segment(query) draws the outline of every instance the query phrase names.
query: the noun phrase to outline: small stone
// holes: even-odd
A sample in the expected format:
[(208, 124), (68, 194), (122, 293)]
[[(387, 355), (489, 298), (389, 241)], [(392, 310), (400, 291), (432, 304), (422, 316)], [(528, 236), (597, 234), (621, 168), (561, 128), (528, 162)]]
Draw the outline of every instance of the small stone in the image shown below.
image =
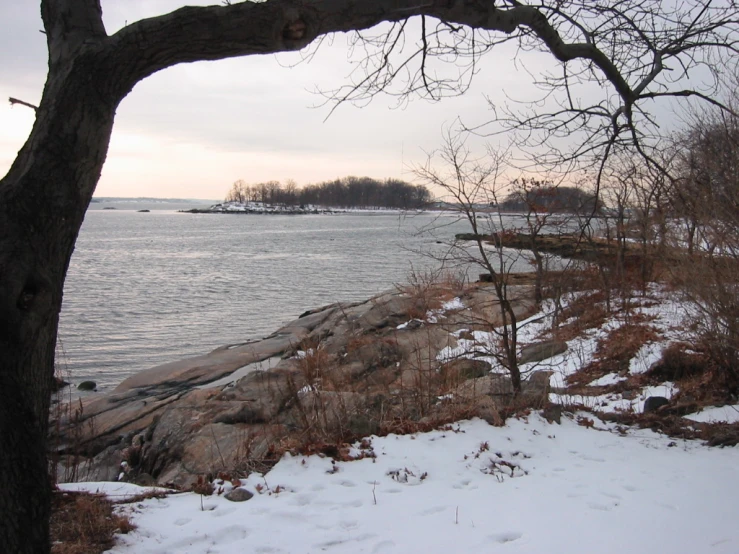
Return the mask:
[(232, 490), (223, 496), (228, 500), (234, 502), (242, 502), (247, 501), (253, 497), (253, 493), (243, 488), (238, 487)]
[(475, 337), (473, 332), (465, 329), (465, 330), (460, 331), (458, 335), (460, 339), (474, 341)]
[(626, 400), (631, 400), (635, 399), (638, 395), (638, 392), (634, 390), (626, 390), (621, 393), (622, 398)]
[(661, 407), (669, 404), (669, 400), (667, 398), (660, 396), (653, 396), (646, 399), (643, 410), (643, 413), (649, 413), (657, 411)]
[(550, 424), (554, 422), (561, 425), (562, 406), (558, 404), (550, 404), (542, 410), (541, 414)]
[(79, 384), (77, 388), (82, 391), (95, 391), (97, 387), (96, 383), (93, 381), (84, 381), (80, 383)]

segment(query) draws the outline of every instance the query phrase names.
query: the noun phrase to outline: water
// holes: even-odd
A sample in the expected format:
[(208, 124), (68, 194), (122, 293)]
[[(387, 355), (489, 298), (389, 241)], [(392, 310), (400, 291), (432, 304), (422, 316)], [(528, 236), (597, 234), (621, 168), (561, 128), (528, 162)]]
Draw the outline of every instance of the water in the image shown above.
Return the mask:
[(438, 263), (418, 253), (422, 250), (438, 250), (437, 238), (448, 240), (468, 227), (458, 222), (438, 229), (437, 235), (415, 234), (419, 227), (433, 224), (433, 216), (426, 215), (403, 218), (396, 215), (361, 214), (285, 216), (182, 214), (166, 210), (137, 214), (136, 210), (88, 210), (68, 272), (59, 333), (73, 382), (92, 378), (101, 389), (110, 388), (135, 372), (184, 357), (206, 353), (216, 347), (265, 336), (308, 309), (339, 301), (358, 301), (407, 281), (411, 268), (436, 267)]

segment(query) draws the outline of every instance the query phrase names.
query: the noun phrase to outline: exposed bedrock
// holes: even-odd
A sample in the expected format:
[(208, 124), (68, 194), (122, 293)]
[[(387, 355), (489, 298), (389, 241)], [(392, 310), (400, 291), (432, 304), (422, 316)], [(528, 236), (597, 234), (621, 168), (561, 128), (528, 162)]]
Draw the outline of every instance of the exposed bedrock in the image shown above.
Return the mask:
[[(209, 473), (258, 470), (261, 463), (288, 447), (301, 445), (301, 441), (343, 437), (348, 439), (385, 431), (400, 421), (432, 421), (446, 411), (458, 409), (465, 413), (453, 398), (492, 416), (500, 396), (502, 376), (492, 376), (483, 361), (472, 360), (441, 364), (436, 358), (441, 349), (458, 345), (453, 331), (491, 328), (500, 324), (499, 308), (491, 287), (483, 284), (452, 292), (400, 290), (354, 304), (336, 304), (308, 312), (262, 340), (222, 347), (207, 354), (161, 365), (129, 377), (108, 394), (85, 399), (77, 414), (62, 419), (54, 442), (62, 453), (80, 452), (90, 460), (76, 473), (79, 479), (115, 480), (123, 470), (124, 478), (154, 478), (158, 483), (191, 484), (195, 476)], [(534, 309), (530, 286), (510, 287), (509, 294), (519, 318), (527, 317)], [(445, 310), (442, 302), (458, 297), (462, 301)]]

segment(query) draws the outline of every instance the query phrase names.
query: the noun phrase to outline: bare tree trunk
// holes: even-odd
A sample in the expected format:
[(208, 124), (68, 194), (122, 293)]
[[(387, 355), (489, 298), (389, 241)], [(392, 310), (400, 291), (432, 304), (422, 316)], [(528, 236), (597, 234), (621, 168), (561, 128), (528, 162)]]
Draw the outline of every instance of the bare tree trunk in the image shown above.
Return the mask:
[[(99, 177), (107, 152), (116, 106), (125, 93), (112, 94), (109, 60), (93, 55), (85, 40), (93, 41), (104, 33), (98, 4), (93, 0), (72, 3), (61, 0), (42, 6), (49, 44), (49, 73), (32, 132), (8, 173), (0, 182), (0, 344), (0, 389), (4, 398), (0, 402), (0, 432), (3, 442), (0, 453), (0, 544), (5, 552), (17, 554), (49, 552), (50, 546), (48, 528), (51, 494), (46, 452), (49, 404), (54, 371), (54, 357), (64, 281), (78, 232)], [(57, 21), (57, 17), (63, 19), (68, 27)]]
[(93, 89), (73, 77), (59, 77), (51, 73), (32, 136), (0, 185), (0, 270), (0, 359), (2, 363), (0, 374), (0, 434), (3, 438), (0, 460), (0, 537), (6, 553), (46, 552), (49, 548), (48, 525), (51, 491), (46, 464), (46, 442), (50, 394), (54, 371), (54, 354), (64, 281), (76, 238), (104, 161), (113, 121), (114, 105), (102, 103)]

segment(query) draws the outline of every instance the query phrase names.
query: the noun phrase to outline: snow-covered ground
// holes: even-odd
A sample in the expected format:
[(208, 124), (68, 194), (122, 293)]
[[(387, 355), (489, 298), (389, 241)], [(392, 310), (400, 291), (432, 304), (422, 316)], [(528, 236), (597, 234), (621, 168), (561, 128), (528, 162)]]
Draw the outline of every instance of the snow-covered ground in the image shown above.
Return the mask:
[[(544, 361), (521, 364), (520, 369), (524, 378), (535, 371), (545, 370), (551, 372), (550, 385), (558, 390), (565, 389), (567, 378), (594, 360), (599, 342), (607, 338), (609, 334), (636, 318), (646, 319), (658, 338), (643, 345), (630, 361), (628, 373), (633, 375), (647, 372), (661, 358), (663, 353), (671, 344), (684, 338), (682, 322), (686, 313), (686, 306), (655, 284), (651, 285), (646, 296), (631, 299), (631, 310), (628, 317), (617, 314), (607, 319), (601, 326), (587, 330), (582, 334), (568, 341), (566, 351)], [(567, 406), (578, 405), (602, 412), (629, 411), (640, 413), (643, 409), (645, 400), (651, 396), (661, 396), (669, 399), (679, 391), (673, 382), (665, 382), (658, 385), (643, 387), (636, 397), (627, 399), (621, 393), (595, 394), (589, 395), (552, 392), (549, 397), (550, 402)], [(506, 373), (495, 356), (499, 341), (498, 335), (493, 332), (476, 330), (469, 333), (474, 338), (468, 339), (459, 338), (464, 330), (456, 332), (458, 346), (444, 348), (439, 354), (438, 359), (443, 362), (462, 357), (469, 357), (488, 361), (495, 372)], [(542, 311), (518, 323), (518, 335), (519, 347), (549, 339), (547, 332), (551, 329), (554, 306), (551, 300), (543, 303)], [(592, 381), (589, 385), (593, 387), (607, 386), (625, 380), (628, 376), (611, 373)], [(563, 299), (563, 307), (583, 293), (579, 292)], [(441, 312), (428, 312), (427, 321), (435, 322)], [(451, 304), (442, 309), (460, 308)]]
[[(326, 456), (286, 456), (266, 475), (254, 473), (238, 484), (255, 495), (247, 502), (235, 503), (218, 494), (205, 497), (189, 492), (119, 507), (130, 512), (137, 531), (121, 537), (112, 552), (119, 554), (352, 553), (444, 554), (457, 553), (605, 554), (642, 553), (739, 553), (739, 447), (710, 448), (697, 441), (678, 440), (646, 430), (606, 424), (590, 411), (562, 417), (561, 425), (548, 423), (535, 412), (496, 428), (480, 420), (462, 421), (442, 430), (403, 436), (372, 437), (352, 447), (353, 461), (336, 461)], [(684, 309), (670, 294), (655, 287), (633, 312), (648, 319), (658, 338), (644, 345), (630, 362), (627, 374), (644, 373), (679, 336)], [(552, 371), (551, 386), (562, 387), (565, 378), (595, 358), (598, 340), (627, 322), (616, 317), (568, 342), (568, 351), (544, 362), (521, 367), (526, 373), (540, 368)], [(565, 390), (550, 394), (550, 401), (570, 405), (579, 404), (600, 411), (641, 411), (647, 396), (671, 396), (676, 390), (672, 382), (646, 387), (628, 400), (619, 394), (568, 396)], [(494, 336), (474, 330), (474, 340), (459, 339), (459, 348), (442, 351), (440, 360), (465, 355), (486, 359), (486, 348), (492, 348)], [(63, 484), (64, 489), (101, 490), (117, 501), (143, 490), (134, 485), (110, 483)], [(520, 324), (520, 339), (524, 343), (540, 340), (551, 323), (546, 309)], [(739, 421), (739, 406), (710, 407), (686, 417), (698, 422)], [(465, 309), (458, 297), (427, 314), (422, 324), (443, 319), (447, 311)], [(590, 383), (595, 388), (624, 380), (624, 375), (608, 374)], [(220, 493), (233, 488), (230, 482), (218, 482)], [(495, 372), (495, 357), (488, 357)]]
[[(137, 531), (121, 537), (112, 552), (120, 554), (340, 553), (564, 553), (739, 553), (739, 449), (711, 449), (690, 441), (675, 441), (644, 430), (634, 430), (621, 437), (611, 425), (596, 421), (591, 429), (564, 417), (561, 425), (547, 423), (535, 414), (523, 420), (510, 419), (505, 427), (493, 427), (479, 420), (464, 421), (449, 429), (414, 435), (371, 438), (374, 457), (339, 463), (322, 456), (287, 456), (265, 476), (253, 474), (243, 486), (255, 494), (250, 501), (236, 504), (218, 495), (207, 497), (188, 492), (123, 507), (132, 512)], [(96, 485), (80, 484), (90, 491)]]

